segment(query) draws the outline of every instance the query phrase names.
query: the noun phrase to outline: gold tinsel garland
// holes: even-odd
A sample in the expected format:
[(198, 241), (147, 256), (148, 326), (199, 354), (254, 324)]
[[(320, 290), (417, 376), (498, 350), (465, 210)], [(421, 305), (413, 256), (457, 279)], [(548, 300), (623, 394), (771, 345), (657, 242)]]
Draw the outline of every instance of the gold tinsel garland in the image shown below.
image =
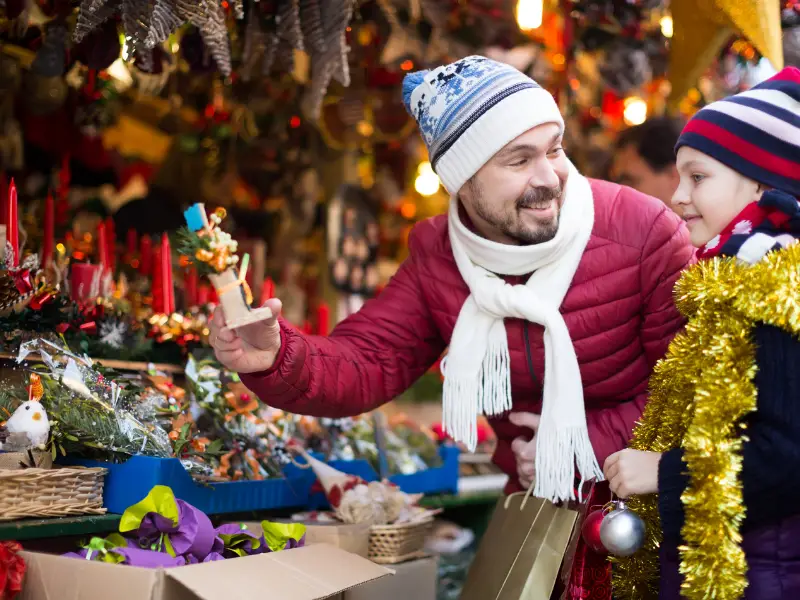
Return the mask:
[[(747, 585), (745, 556), (741, 546), (740, 527), (745, 515), (739, 475), (742, 467), (743, 417), (756, 409), (757, 391), (753, 382), (757, 370), (752, 333), (755, 326), (764, 322), (800, 336), (800, 244), (770, 254), (753, 267), (727, 257), (700, 262), (684, 273), (675, 288), (676, 306), (689, 320), (685, 331), (675, 337), (665, 358), (658, 363), (651, 379), (650, 398), (631, 441), (631, 448), (662, 453), (681, 446), (690, 472), (690, 483), (681, 498), (685, 508), (685, 521), (682, 533), (685, 545), (680, 547), (680, 572), (684, 577), (682, 596), (691, 600), (732, 600), (741, 598)], [(614, 595), (622, 600), (644, 600), (657, 597), (659, 580), (658, 548), (662, 539), (657, 494), (630, 498), (629, 506), (647, 523), (647, 537), (643, 549), (628, 559), (614, 559)]]

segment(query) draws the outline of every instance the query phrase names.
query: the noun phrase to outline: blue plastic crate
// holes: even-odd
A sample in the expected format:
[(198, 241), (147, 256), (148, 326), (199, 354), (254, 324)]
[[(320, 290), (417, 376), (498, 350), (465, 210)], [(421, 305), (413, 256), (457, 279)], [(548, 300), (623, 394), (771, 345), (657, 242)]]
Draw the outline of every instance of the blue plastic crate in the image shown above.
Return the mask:
[(108, 469), (104, 490), (104, 505), (110, 513), (122, 513), (130, 506), (144, 498), (155, 485), (166, 485), (172, 489), (176, 497), (189, 503), (207, 514), (220, 514), (284, 508), (305, 508), (308, 504), (308, 492), (314, 480), (313, 473), (297, 469), (282, 479), (270, 479), (259, 481), (242, 481), (215, 483), (196, 483), (186, 471), (179, 460), (174, 458), (166, 459), (143, 456), (135, 456), (120, 464), (78, 459), (70, 460), (72, 464), (104, 467)]
[[(457, 447), (446, 445), (440, 447), (439, 451), (443, 462), (442, 466), (407, 475), (399, 474), (388, 478), (404, 491), (408, 493), (443, 494), (447, 493), (456, 494), (458, 490), (459, 468), (459, 451)], [(371, 465), (365, 460), (334, 460), (328, 462), (331, 466), (345, 473), (359, 476), (367, 481), (374, 481), (380, 478)], [(327, 502), (323, 493), (310, 493), (315, 479), (313, 475), (306, 491), (308, 499), (308, 507), (312, 509), (319, 509), (327, 507)], [(291, 465), (287, 469), (287, 474), (300, 474), (303, 470)]]

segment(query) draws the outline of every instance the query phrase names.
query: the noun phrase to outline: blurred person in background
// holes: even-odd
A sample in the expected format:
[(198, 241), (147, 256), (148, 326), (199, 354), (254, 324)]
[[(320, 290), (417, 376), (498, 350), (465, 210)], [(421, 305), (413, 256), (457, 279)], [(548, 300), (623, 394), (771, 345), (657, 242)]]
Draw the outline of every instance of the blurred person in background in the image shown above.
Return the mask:
[(671, 199), (679, 183), (679, 176), (676, 167), (674, 148), (684, 125), (680, 120), (667, 117), (657, 117), (646, 120), (643, 124), (631, 127), (621, 132), (616, 143), (616, 149), (611, 169), (611, 177), (613, 181), (633, 188), (640, 192), (656, 198), (671, 207)]

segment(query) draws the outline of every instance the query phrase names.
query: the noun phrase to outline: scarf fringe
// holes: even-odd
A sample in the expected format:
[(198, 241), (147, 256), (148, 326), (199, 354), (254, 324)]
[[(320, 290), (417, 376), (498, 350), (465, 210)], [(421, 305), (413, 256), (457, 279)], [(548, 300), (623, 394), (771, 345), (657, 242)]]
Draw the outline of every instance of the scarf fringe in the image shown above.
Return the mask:
[(470, 451), (474, 451), (477, 446), (477, 424), (476, 415), (481, 414), (492, 416), (501, 414), (511, 410), (512, 406), (510, 372), (510, 357), (507, 343), (501, 342), (490, 346), (482, 362), (480, 371), (475, 375), (446, 373), (443, 394), (443, 430), (457, 442), (465, 443)]
[[(536, 437), (536, 475), (533, 495), (554, 502), (575, 500), (575, 465), (583, 482), (590, 480), (602, 481), (604, 477), (597, 461), (585, 427), (576, 426), (566, 427), (549, 426), (541, 427)], [(563, 456), (575, 456), (575, 464), (563, 460)]]

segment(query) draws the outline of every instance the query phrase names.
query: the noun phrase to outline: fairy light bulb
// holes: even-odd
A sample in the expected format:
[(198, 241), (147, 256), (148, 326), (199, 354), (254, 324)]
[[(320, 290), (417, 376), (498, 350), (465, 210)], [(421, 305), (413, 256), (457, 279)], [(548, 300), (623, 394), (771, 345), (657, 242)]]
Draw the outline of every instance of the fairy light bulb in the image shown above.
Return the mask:
[(519, 28), (523, 31), (528, 31), (536, 29), (542, 25), (543, 17), (543, 0), (518, 0), (516, 8), (516, 18)]
[(416, 191), (421, 195), (427, 197), (434, 195), (438, 192), (440, 185), (440, 179), (433, 170), (430, 162), (426, 161), (419, 165), (416, 179), (414, 185)]
[(674, 30), (673, 25), (673, 18), (669, 15), (664, 15), (660, 20), (660, 25), (661, 31), (663, 36), (668, 39), (673, 37)]
[(639, 97), (635, 96), (627, 98), (624, 102), (623, 118), (626, 124), (630, 126), (640, 125), (645, 122), (647, 115), (647, 105), (645, 101)]

